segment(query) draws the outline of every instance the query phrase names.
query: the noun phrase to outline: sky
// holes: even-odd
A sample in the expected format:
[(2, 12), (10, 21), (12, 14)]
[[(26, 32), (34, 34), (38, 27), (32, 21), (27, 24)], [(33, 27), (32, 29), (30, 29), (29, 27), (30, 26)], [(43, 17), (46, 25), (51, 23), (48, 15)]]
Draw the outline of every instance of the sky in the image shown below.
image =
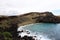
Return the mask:
[(18, 15), (30, 12), (43, 12), (47, 11), (51, 12), (55, 15), (60, 15), (60, 0), (0, 0), (0, 15)]

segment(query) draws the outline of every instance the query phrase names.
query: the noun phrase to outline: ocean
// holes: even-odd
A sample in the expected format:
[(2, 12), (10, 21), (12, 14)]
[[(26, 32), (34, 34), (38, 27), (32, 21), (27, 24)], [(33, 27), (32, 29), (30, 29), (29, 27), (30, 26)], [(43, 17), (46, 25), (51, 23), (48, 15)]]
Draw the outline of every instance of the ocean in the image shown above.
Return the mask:
[[(60, 24), (47, 23), (34, 23), (36, 24), (31, 24), (19, 27), (18, 30), (19, 31), (24, 30), (24, 32), (23, 33), (19, 33), (19, 36), (20, 34), (22, 38), (24, 35), (31, 36), (32, 36), (36, 39), (34, 40), (60, 40)], [(27, 34), (26, 30), (27, 31), (31, 32), (29, 33), (31, 34)], [(34, 37), (35, 36), (37, 37)]]

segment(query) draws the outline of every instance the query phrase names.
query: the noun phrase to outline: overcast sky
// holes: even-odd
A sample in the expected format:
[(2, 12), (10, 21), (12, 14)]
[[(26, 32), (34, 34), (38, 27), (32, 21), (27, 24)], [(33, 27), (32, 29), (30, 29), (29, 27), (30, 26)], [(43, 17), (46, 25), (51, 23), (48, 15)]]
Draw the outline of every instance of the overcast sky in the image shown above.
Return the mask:
[(41, 12), (48, 11), (52, 12), (56, 15), (60, 15), (59, 12), (60, 14), (60, 0), (0, 0), (0, 15), (14, 15), (21, 14), (29, 12)]

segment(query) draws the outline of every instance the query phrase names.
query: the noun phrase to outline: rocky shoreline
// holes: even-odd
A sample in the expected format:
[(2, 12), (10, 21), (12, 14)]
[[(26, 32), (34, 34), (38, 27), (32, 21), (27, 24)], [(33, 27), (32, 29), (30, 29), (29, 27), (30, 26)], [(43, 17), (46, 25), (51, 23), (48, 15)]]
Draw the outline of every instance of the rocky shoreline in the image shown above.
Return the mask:
[[(34, 23), (60, 23), (60, 16), (56, 16), (54, 15), (50, 12), (41, 12), (43, 13), (37, 12), (29, 12), (31, 13), (22, 14), (24, 15), (12, 16), (0, 16), (0, 36), (1, 40), (5, 40), (4, 37), (5, 39), (6, 37), (6, 40), (29, 40), (34, 40), (33, 37), (29, 36), (25, 36), (21, 38), (21, 36), (18, 37), (18, 34), (17, 29), (20, 25), (21, 26)], [(7, 34), (10, 36), (8, 36), (3, 36)], [(10, 37), (11, 34), (13, 36)], [(9, 37), (9, 39), (7, 39), (8, 38)], [(7, 32), (9, 33), (6, 33)], [(3, 34), (2, 35), (2, 33), (3, 33)]]

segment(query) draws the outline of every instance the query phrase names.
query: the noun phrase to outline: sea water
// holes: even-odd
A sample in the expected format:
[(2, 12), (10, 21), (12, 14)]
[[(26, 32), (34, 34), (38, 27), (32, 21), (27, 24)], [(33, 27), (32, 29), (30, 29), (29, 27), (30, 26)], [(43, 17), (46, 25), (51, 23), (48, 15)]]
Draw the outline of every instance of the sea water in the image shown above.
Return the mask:
[[(19, 36), (20, 34), (23, 38), (24, 35), (30, 36), (34, 36), (32, 37), (36, 36), (35, 39), (36, 40), (60, 40), (60, 24), (47, 23), (34, 23), (36, 24), (31, 24), (23, 26), (18, 28), (18, 31), (23, 30), (25, 31), (23, 33), (19, 33)], [(31, 32), (29, 33), (31, 34), (27, 34), (26, 30), (27, 31)]]

